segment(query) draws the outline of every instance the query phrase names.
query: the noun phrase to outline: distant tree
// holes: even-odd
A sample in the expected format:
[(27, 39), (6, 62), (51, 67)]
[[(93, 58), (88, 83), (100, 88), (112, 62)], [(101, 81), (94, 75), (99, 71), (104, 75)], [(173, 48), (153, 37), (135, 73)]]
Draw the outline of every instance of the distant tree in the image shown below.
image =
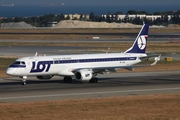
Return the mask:
[(80, 20), (83, 20), (83, 14), (80, 14)]
[(64, 14), (62, 12), (60, 15), (60, 20), (64, 20), (65, 18)]
[(137, 11), (133, 10), (130, 10), (126, 13), (132, 15), (133, 14), (137, 14)]
[(100, 16), (95, 16), (93, 21), (99, 22)]
[(151, 14), (145, 11), (139, 11), (138, 14), (144, 14), (148, 15)]
[(125, 23), (129, 22), (129, 19), (128, 14), (124, 17), (123, 22)]
[(120, 12), (117, 12), (113, 14), (117, 15), (122, 15), (124, 13)]
[(111, 21), (110, 15), (108, 13), (106, 16), (106, 22), (110, 23)]
[(106, 19), (104, 15), (103, 14), (100, 18), (99, 22), (103, 22), (107, 20)]
[(64, 19), (69, 20), (70, 20), (70, 16), (69, 15)]
[(118, 15), (120, 14), (115, 14), (115, 19), (114, 17), (115, 20), (113, 21), (118, 22), (118, 18), (119, 20)]
[(113, 15), (115, 15), (114, 18), (115, 16), (114, 20), (115, 19), (114, 21), (119, 23), (123, 21), (119, 20), (118, 14), (119, 15), (123, 15), (123, 13), (121, 12), (117, 12)]
[(158, 18), (152, 22), (154, 23), (152, 24), (157, 25), (161, 25), (162, 21), (161, 23), (161, 18)]
[(161, 24), (167, 26), (169, 21), (168, 20), (168, 15), (162, 15), (161, 20)]
[(115, 15), (113, 14), (111, 14), (111, 21), (109, 22), (115, 22)]
[(141, 21), (140, 17), (137, 17), (133, 19), (132, 22), (134, 24), (140, 24), (138, 25), (142, 24), (142, 19)]
[(153, 13), (153, 15), (161, 15), (163, 13), (161, 12), (157, 12)]
[(15, 21), (11, 18), (5, 18), (3, 19), (2, 19), (1, 23), (6, 23)]
[(148, 19), (145, 17), (144, 20), (144, 22), (150, 24), (148, 25), (153, 25), (152, 20)]
[(15, 17), (14, 20), (14, 22), (21, 22), (22, 20), (23, 19), (19, 17)]
[(180, 24), (180, 11), (174, 11), (172, 15), (172, 20), (171, 18), (172, 24)]
[(93, 12), (90, 12), (89, 20), (90, 19), (92, 21), (93, 21), (95, 16)]

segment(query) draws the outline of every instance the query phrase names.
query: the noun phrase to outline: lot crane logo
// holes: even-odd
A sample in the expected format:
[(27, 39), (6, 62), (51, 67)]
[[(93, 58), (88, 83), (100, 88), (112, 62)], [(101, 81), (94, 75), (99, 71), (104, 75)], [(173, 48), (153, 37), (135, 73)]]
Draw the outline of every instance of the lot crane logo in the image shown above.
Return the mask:
[(89, 74), (85, 74), (85, 77), (89, 77), (91, 75)]
[(144, 50), (146, 46), (146, 40), (147, 36), (140, 36), (138, 39), (138, 46), (140, 50)]

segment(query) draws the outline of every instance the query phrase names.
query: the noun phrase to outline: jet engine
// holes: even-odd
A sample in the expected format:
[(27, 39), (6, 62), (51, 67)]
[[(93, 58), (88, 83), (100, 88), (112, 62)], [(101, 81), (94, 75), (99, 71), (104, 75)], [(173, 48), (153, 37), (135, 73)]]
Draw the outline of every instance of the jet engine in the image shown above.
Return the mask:
[(87, 81), (91, 79), (93, 77), (92, 72), (93, 71), (85, 70), (80, 70), (76, 72), (75, 75), (76, 80), (81, 81), (82, 80)]
[(52, 75), (46, 75), (42, 76), (36, 76), (37, 79), (50, 79), (54, 76)]

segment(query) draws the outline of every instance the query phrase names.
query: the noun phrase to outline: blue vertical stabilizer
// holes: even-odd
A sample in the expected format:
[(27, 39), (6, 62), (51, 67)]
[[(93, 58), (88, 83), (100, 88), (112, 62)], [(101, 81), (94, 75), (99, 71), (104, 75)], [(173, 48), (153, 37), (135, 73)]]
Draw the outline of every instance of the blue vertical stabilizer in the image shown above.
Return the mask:
[(148, 24), (144, 24), (135, 41), (134, 42), (134, 43), (131, 48), (130, 48), (126, 51), (124, 52), (127, 53), (145, 53), (146, 51), (146, 47), (147, 43), (148, 33), (149, 25)]

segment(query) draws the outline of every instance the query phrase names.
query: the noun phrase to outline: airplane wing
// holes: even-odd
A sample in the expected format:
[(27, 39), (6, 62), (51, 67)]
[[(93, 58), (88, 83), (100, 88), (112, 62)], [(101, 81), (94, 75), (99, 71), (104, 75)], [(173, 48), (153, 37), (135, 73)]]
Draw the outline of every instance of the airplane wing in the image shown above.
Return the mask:
[(79, 69), (81, 68), (77, 69), (75, 69), (71, 72), (75, 73), (80, 70), (85, 70), (92, 71), (92, 73), (99, 74), (107, 74), (111, 72), (117, 72), (117, 70), (121, 69), (125, 69), (133, 71), (133, 70), (132, 66), (115, 66), (111, 67), (105, 67), (91, 68), (85, 68)]

